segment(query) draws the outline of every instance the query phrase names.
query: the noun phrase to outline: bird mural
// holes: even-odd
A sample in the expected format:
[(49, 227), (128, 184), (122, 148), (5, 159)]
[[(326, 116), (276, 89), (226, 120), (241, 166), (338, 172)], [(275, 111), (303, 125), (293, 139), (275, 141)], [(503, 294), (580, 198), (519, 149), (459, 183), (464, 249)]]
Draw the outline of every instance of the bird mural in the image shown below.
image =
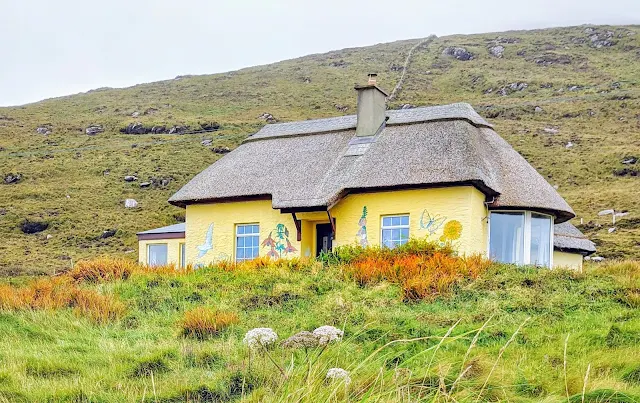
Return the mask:
[(200, 245), (197, 246), (198, 252), (198, 259), (202, 258), (203, 257), (207, 254), (207, 252), (213, 249), (213, 242), (212, 240), (214, 224), (212, 223), (211, 223), (208, 228), (205, 238), (205, 240), (204, 244)]

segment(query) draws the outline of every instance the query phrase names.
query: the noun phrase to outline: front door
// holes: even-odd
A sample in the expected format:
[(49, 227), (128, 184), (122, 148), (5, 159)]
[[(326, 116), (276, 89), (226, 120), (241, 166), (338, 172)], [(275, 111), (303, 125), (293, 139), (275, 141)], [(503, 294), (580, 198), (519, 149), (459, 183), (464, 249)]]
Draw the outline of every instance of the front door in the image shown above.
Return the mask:
[(328, 223), (324, 224), (316, 224), (316, 236), (317, 240), (316, 247), (316, 256), (319, 256), (322, 251), (326, 252), (331, 250), (332, 246), (333, 230), (331, 224)]

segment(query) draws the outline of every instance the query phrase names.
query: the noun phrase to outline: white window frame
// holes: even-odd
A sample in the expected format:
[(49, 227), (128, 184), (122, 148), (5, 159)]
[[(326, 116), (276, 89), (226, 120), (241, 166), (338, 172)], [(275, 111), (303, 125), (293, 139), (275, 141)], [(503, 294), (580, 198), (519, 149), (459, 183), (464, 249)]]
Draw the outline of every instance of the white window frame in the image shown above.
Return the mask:
[[(380, 218), (380, 243), (381, 247), (388, 247), (384, 243), (383, 234), (384, 230), (403, 229), (407, 228), (409, 235), (404, 243), (408, 242), (410, 235), (410, 214), (406, 213), (404, 214), (398, 214), (382, 215)], [(384, 218), (394, 218), (396, 217), (407, 217), (409, 223), (405, 225), (388, 226), (384, 226)]]
[(532, 214), (549, 217), (551, 221), (550, 230), (550, 245), (549, 268), (553, 268), (554, 236), (554, 231), (555, 217), (552, 215), (534, 211), (524, 210), (489, 210), (489, 216), (487, 230), (487, 257), (490, 258), (491, 250), (491, 213), (519, 213), (524, 214), (524, 235), (523, 240), (524, 244), (523, 259), (522, 265), (527, 265), (531, 264), (531, 220)]
[[(252, 260), (260, 256), (260, 227), (259, 223), (244, 223), (240, 224), (235, 224), (234, 253), (236, 262), (241, 262), (245, 261)], [(258, 237), (258, 252), (257, 256), (249, 258), (244, 257), (239, 259), (237, 255), (238, 251), (238, 238), (245, 238)], [(242, 234), (238, 234), (238, 228), (247, 226), (258, 226), (258, 233)], [(241, 247), (245, 250), (250, 249), (245, 246)]]
[(185, 242), (181, 242), (180, 244), (179, 242), (179, 268), (183, 269), (184, 268), (186, 267), (186, 244)]
[[(154, 267), (166, 265), (169, 263), (169, 250), (168, 243), (164, 242), (158, 242), (154, 243), (151, 243), (147, 244), (147, 249), (146, 264), (151, 267)], [(150, 254), (151, 256), (150, 250), (152, 246), (164, 246), (166, 249), (166, 260), (164, 264), (158, 264), (152, 265), (150, 261)]]

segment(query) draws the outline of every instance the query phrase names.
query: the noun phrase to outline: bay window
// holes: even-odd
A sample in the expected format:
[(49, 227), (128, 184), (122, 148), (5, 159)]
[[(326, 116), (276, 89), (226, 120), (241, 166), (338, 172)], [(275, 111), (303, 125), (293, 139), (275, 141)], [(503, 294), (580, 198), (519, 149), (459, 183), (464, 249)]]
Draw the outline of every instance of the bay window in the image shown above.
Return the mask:
[(552, 232), (553, 218), (547, 215), (531, 212), (497, 211), (490, 214), (489, 257), (494, 260), (505, 263), (521, 264), (529, 264), (547, 267), (551, 267), (553, 236)]

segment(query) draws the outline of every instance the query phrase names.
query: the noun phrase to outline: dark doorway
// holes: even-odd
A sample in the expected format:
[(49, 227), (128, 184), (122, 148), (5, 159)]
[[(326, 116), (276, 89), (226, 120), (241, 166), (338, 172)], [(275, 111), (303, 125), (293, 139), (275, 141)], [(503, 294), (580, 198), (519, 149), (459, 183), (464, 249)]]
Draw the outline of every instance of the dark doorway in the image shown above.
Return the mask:
[(331, 224), (328, 223), (324, 224), (316, 224), (316, 256), (319, 256), (322, 251), (326, 252), (332, 250), (333, 230)]

